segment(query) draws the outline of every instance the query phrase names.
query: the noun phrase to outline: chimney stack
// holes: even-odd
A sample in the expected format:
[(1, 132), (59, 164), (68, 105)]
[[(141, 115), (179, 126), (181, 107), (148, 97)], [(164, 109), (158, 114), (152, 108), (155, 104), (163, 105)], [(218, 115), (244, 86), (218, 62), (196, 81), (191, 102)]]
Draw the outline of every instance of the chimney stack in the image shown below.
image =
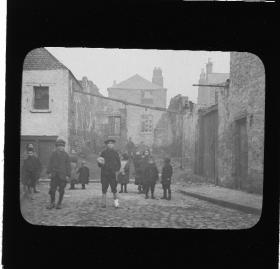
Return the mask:
[(157, 67), (159, 68), (155, 67), (153, 71), (153, 75), (152, 80), (153, 83), (158, 85), (162, 87), (163, 87), (163, 79), (162, 72), (161, 68)]

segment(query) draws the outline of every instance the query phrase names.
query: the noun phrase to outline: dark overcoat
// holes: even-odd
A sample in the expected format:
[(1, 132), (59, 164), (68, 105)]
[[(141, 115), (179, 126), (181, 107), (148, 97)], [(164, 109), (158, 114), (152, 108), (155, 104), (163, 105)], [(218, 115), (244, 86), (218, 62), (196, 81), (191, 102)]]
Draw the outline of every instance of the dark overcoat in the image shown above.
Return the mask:
[(24, 185), (28, 185), (33, 182), (34, 182), (39, 179), (41, 171), (41, 163), (38, 157), (34, 156), (27, 156), (24, 161), (23, 163), (22, 170), (22, 182)]
[(127, 161), (123, 169), (124, 170), (124, 174), (120, 173), (122, 172), (119, 173), (117, 178), (119, 183), (122, 184), (128, 184), (129, 182), (129, 162)]
[(173, 173), (173, 169), (171, 165), (172, 164), (165, 164), (162, 169), (161, 180), (162, 185), (163, 187), (167, 187), (170, 186), (171, 182), (171, 178)]
[(83, 166), (79, 168), (77, 172), (79, 174), (78, 178), (78, 182), (82, 184), (88, 184), (89, 180), (89, 168), (85, 166)]
[(53, 177), (56, 175), (62, 180), (66, 180), (66, 176), (68, 176), (70, 179), (71, 173), (71, 169), (70, 158), (68, 154), (64, 151), (60, 151), (56, 150), (51, 155), (48, 166), (47, 171), (47, 173), (51, 174), (52, 178)]
[(118, 153), (114, 149), (110, 149), (108, 148), (101, 152), (100, 157), (103, 157), (105, 161), (105, 163), (104, 164), (98, 163), (98, 166), (101, 167), (101, 182), (105, 180), (116, 179), (116, 172), (120, 170), (120, 166), (121, 166), (120, 162), (120, 158)]
[(145, 169), (143, 178), (143, 182), (144, 184), (148, 183), (155, 184), (158, 179), (159, 179), (159, 172), (157, 168), (155, 163), (147, 163)]

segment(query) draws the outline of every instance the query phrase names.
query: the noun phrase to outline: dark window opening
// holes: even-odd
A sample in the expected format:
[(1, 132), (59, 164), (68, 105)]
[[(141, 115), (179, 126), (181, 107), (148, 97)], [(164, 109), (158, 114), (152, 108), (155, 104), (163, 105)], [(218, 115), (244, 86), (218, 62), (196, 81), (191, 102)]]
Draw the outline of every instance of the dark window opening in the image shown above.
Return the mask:
[(45, 86), (34, 86), (34, 106), (33, 104), (34, 109), (49, 109), (49, 87)]

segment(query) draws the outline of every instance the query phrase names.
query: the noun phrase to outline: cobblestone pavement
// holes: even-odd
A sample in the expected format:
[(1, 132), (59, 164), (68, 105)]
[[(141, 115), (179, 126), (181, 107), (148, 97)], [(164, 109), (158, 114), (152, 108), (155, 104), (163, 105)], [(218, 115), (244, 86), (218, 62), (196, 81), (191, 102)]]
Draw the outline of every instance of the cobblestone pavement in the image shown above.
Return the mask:
[(46, 207), (49, 201), (48, 188), (48, 183), (40, 183), (38, 187), (40, 193), (34, 195), (34, 200), (26, 199), (22, 202), (21, 211), (24, 218), (30, 223), (40, 225), (81, 226), (123, 227), (144, 227), (167, 228), (224, 229), (238, 229), (249, 228), (255, 225), (258, 221), (259, 217), (252, 214), (248, 214), (235, 210), (222, 207), (194, 198), (184, 195), (176, 191), (180, 186), (177, 185), (173, 186), (172, 201), (161, 200), (162, 192), (161, 185), (157, 184), (155, 193), (156, 199), (144, 199), (144, 194), (138, 194), (136, 186), (133, 183), (128, 185), (128, 193), (124, 193), (118, 194), (120, 203), (120, 208), (114, 209), (112, 195), (109, 190), (107, 197), (107, 208), (101, 208), (101, 183), (90, 183), (85, 190), (80, 189), (79, 185), (77, 190), (68, 190), (69, 185), (67, 185), (62, 209), (58, 210), (56, 209), (48, 210)]

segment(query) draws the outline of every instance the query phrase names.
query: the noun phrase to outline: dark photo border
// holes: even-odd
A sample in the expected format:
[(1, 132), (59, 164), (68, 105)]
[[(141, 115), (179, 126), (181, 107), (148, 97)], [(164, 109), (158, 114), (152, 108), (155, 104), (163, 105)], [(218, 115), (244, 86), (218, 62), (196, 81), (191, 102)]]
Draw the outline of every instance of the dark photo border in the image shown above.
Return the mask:
[[(278, 268), (279, 204), (278, 196), (279, 192), (279, 160), (276, 155), (277, 143), (277, 100), (276, 94), (279, 90), (275, 73), (280, 71), (275, 57), (279, 54), (277, 46), (277, 14), (279, 10), (276, 5), (265, 3), (203, 2), (169, 2), (165, 1), (146, 3), (111, 2), (97, 5), (55, 3), (30, 3), (12, 0), (8, 2), (7, 16), (6, 99), (4, 192), (3, 231), (3, 252), (2, 263), (7, 267), (17, 268), (22, 265), (36, 268), (75, 265), (85, 269), (85, 263), (92, 267), (111, 266), (145, 266), (159, 267), (164, 265), (172, 268), (181, 267), (220, 266), (224, 268), (253, 268), (257, 266), (261, 268)], [(261, 218), (257, 225), (252, 228), (243, 230), (225, 230), (161, 229), (70, 227), (53, 227), (32, 225), (23, 220), (20, 212), (19, 195), (19, 170), (21, 92), (22, 66), (25, 55), (35, 47), (82, 47), (193, 50), (236, 51), (253, 53), (260, 57), (264, 63), (266, 75), (265, 141), (263, 209)]]

